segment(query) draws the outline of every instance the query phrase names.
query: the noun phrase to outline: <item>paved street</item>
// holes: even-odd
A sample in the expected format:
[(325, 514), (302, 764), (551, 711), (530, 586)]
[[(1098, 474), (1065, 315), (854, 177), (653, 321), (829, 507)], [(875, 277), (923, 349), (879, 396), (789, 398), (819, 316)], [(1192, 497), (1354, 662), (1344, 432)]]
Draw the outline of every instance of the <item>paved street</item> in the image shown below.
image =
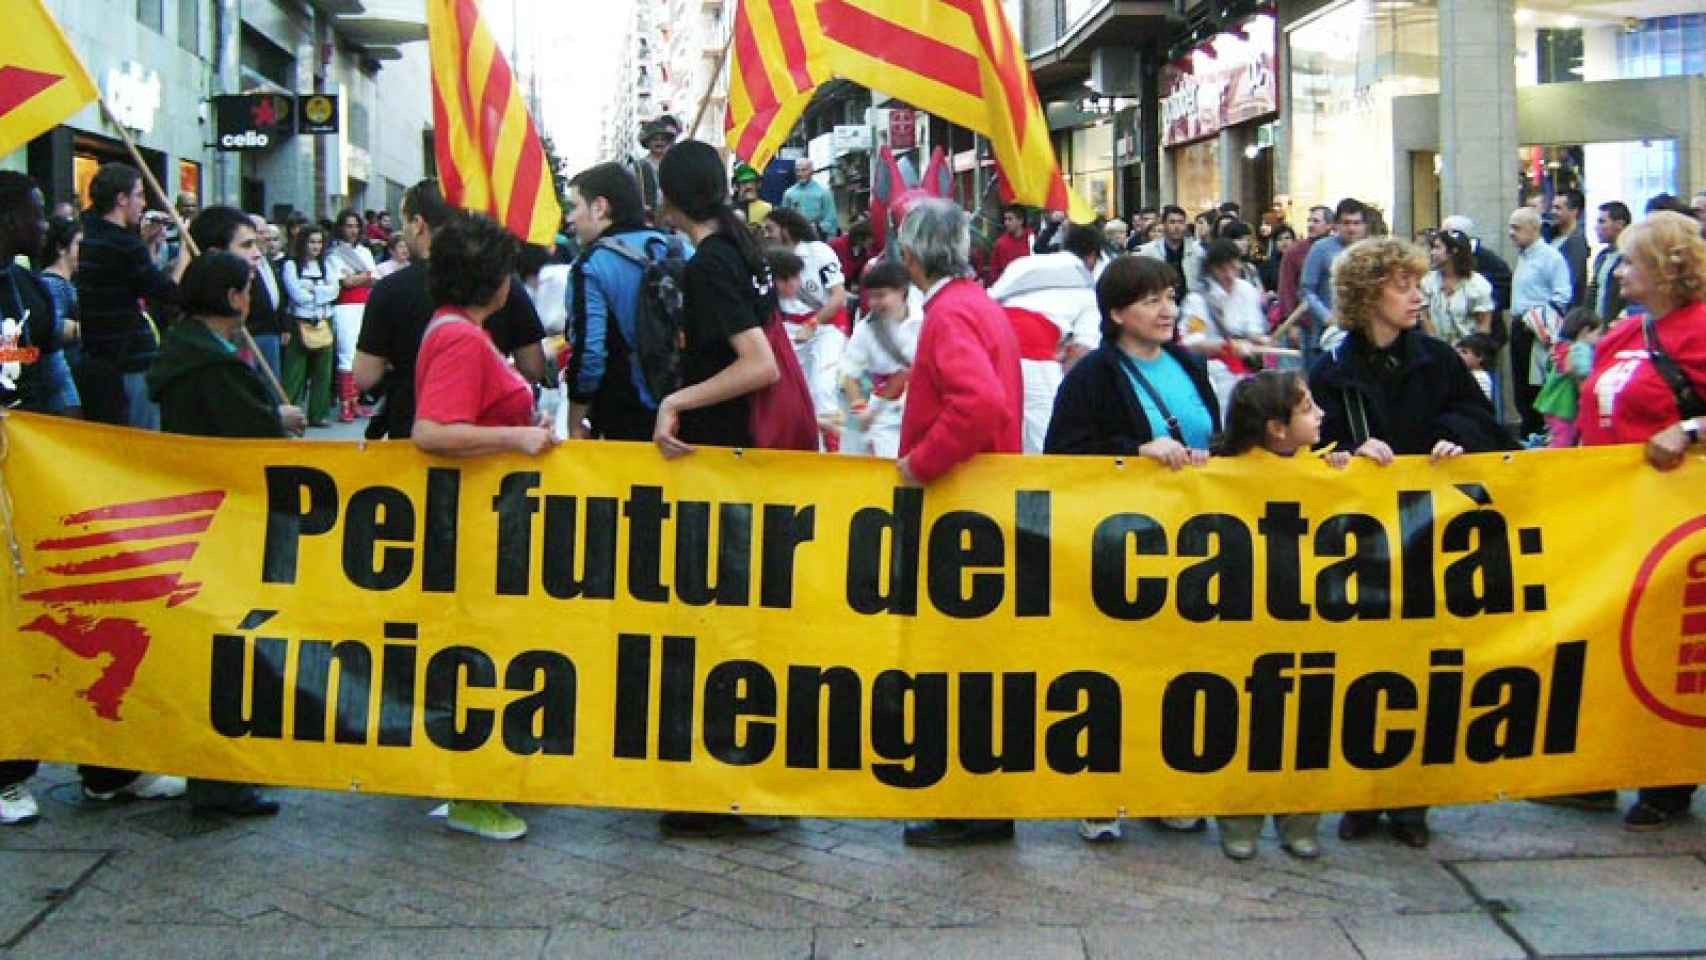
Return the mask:
[(1266, 835), (1257, 860), (1237, 865), (1221, 856), (1212, 834), (1178, 835), (1131, 823), (1117, 845), (1087, 846), (1068, 822), (1024, 823), (1016, 844), (955, 852), (903, 848), (896, 822), (794, 820), (771, 836), (724, 841), (663, 841), (645, 812), (522, 807), (533, 832), (519, 844), (492, 844), (452, 834), (427, 816), (433, 800), (281, 791), (286, 809), (275, 820), (242, 822), (198, 820), (178, 801), (85, 809), (69, 768), (49, 767), (33, 783), (44, 810), (40, 822), (0, 831), (0, 953), (4, 958), (169, 957), (473, 957), (1006, 958), (1410, 960), (1497, 960), (1501, 958), (1706, 956), (1706, 803), (1696, 804), (1696, 818), (1665, 833), (1638, 835), (1622, 830), (1619, 819), (1518, 803), (1436, 811), (1434, 846), (1417, 852), (1380, 837), (1350, 848), (1331, 836), (1335, 817), (1323, 824), (1325, 856), (1314, 864), (1292, 860)]

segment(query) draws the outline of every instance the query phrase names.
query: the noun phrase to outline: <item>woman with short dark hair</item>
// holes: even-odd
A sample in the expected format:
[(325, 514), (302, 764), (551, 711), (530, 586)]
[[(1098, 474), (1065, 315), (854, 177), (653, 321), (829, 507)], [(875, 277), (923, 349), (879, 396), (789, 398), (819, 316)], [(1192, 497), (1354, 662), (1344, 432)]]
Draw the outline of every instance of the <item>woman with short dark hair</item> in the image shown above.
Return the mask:
[[(551, 449), (557, 441), (536, 410), (531, 385), (504, 358), (483, 326), (507, 301), (519, 243), (497, 223), (479, 214), (457, 215), (433, 236), (428, 265), (428, 288), (437, 309), (422, 338), (415, 370), (416, 411), (411, 439), (424, 453), (457, 458), (513, 453), (535, 457)], [(515, 840), (527, 834), (527, 824), (497, 802), (450, 800), (447, 824), (450, 829), (493, 840)]]
[(1219, 408), (1203, 361), (1173, 341), (1179, 310), (1174, 300), (1175, 273), (1169, 265), (1153, 258), (1128, 255), (1112, 260), (1097, 283), (1096, 294), (1102, 318), (1102, 345), (1077, 363), (1067, 375), (1057, 395), (1043, 452), (1057, 454), (1141, 455), (1174, 469), (1206, 463), (1210, 441), (1219, 428)]

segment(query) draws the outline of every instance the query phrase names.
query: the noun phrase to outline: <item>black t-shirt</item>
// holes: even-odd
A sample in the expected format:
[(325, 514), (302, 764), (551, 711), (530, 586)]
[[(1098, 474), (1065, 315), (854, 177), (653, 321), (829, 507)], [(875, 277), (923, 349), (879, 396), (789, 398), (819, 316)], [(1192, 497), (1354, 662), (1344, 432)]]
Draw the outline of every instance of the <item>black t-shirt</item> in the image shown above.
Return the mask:
[(45, 364), (49, 355), (61, 349), (57, 319), (52, 301), (44, 286), (32, 275), (16, 264), (7, 264), (0, 272), (0, 317), (10, 320), (23, 320), (17, 346), (21, 348), (34, 347), (41, 354), (35, 362), (21, 365), (15, 393), (0, 387), (0, 406), (16, 404), (26, 411), (45, 411), (47, 399), (46, 393)]
[[(746, 264), (735, 241), (719, 233), (708, 235), (687, 265), (684, 276), (685, 347), (682, 357), (683, 384), (690, 386), (706, 381), (736, 361), (737, 356), (728, 340), (749, 329), (760, 328), (776, 303), (768, 272), (756, 277)], [(680, 437), (687, 443), (716, 446), (751, 446), (748, 399), (743, 395), (716, 405), (682, 413)]]
[[(415, 366), (423, 337), (436, 309), (428, 287), (428, 264), (418, 261), (385, 278), (374, 287), (365, 308), (357, 350), (385, 360), (392, 366), (385, 380), (386, 435), (399, 440), (410, 437), (415, 417)], [(512, 277), (507, 304), (488, 319), (486, 326), (499, 350), (506, 356), (544, 339), (543, 326), (520, 278)]]

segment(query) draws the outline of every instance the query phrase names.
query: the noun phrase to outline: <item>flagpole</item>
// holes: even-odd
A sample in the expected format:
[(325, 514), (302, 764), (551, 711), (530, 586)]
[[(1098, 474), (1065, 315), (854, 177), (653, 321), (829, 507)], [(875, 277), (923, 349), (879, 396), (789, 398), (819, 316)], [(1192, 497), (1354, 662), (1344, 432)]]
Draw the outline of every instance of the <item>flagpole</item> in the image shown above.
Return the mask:
[(687, 134), (687, 139), (694, 138), (708, 109), (713, 94), (727, 61), (734, 37), (733, 25), (731, 25), (728, 36), (725, 40), (705, 93), (700, 102), (692, 124)]
[[(133, 161), (158, 202), (172, 217), (178, 228), (181, 241), (193, 256), (200, 256), (200, 251), (190, 234), (188, 228), (144, 158), (128, 129), (114, 114), (103, 96), (97, 99), (104, 118), (117, 129)], [(238, 324), (236, 329), (241, 338), (242, 345), (254, 358), (259, 369), (281, 403), (289, 405), (290, 400), (280, 380), (258, 348), (245, 324)]]

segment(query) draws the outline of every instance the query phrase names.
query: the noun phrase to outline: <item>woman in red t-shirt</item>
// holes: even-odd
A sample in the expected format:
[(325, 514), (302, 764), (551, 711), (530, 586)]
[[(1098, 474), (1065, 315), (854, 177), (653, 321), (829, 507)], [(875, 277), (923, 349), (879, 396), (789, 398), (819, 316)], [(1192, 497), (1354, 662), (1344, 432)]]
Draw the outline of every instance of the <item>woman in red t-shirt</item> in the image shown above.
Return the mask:
[[(1578, 423), (1583, 445), (1644, 443), (1648, 462), (1661, 471), (1679, 467), (1706, 427), (1706, 354), (1706, 247), (1696, 221), (1675, 213), (1659, 212), (1623, 231), (1619, 243), (1624, 255), (1617, 272), (1624, 297), (1647, 308), (1644, 316), (1631, 316), (1616, 326), (1597, 343), (1594, 370), (1583, 385)], [(1662, 829), (1688, 813), (1695, 785), (1644, 788), (1625, 818), (1625, 826), (1634, 831)], [(1671, 383), (1652, 358), (1651, 337), (1688, 381), (1689, 389)]]
[[(467, 457), (507, 453), (537, 455), (555, 446), (554, 436), (535, 412), (532, 388), (501, 356), (482, 325), (506, 303), (517, 254), (517, 242), (496, 223), (480, 215), (459, 216), (434, 234), (427, 285), (438, 308), (422, 339), (416, 367), (416, 419), (411, 438), (420, 450), (430, 454)], [(452, 799), (449, 804), (448, 827), (492, 840), (516, 840), (526, 834), (527, 824), (498, 803)]]
[(474, 456), (514, 452), (535, 456), (554, 445), (554, 437), (535, 412), (531, 386), (498, 351), (484, 327), (486, 320), (506, 303), (517, 250), (515, 240), (496, 223), (477, 214), (459, 218), (434, 236), (428, 278), (429, 289), (438, 308), (422, 339), (415, 372), (416, 418), (412, 439), (423, 452), (447, 456)]

